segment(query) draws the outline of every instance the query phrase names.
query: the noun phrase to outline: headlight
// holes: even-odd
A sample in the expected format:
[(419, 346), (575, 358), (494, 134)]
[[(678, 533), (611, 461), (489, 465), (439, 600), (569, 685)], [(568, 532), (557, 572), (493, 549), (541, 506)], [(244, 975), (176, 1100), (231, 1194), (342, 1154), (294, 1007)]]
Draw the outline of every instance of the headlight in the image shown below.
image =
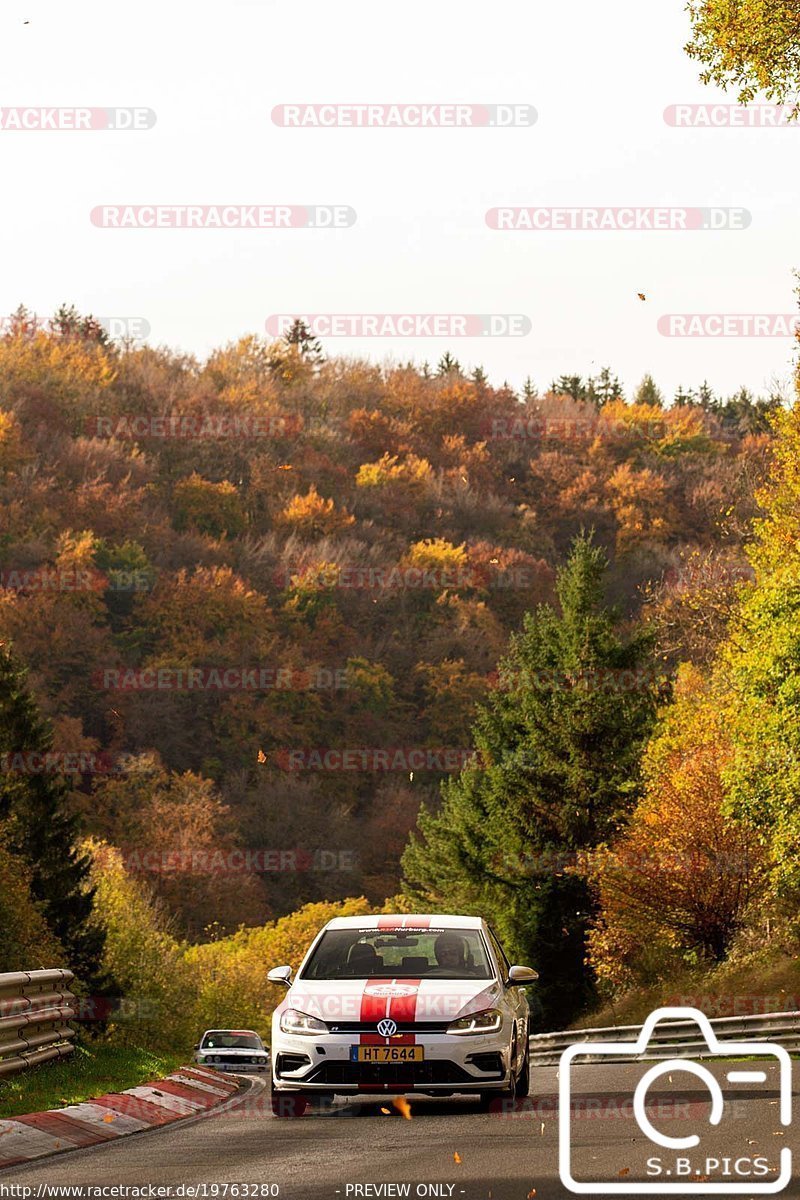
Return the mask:
[(287, 1009), (282, 1015), (280, 1021), (280, 1028), (282, 1032), (293, 1034), (303, 1034), (312, 1035), (327, 1032), (327, 1027), (325, 1023), (317, 1018), (294, 1009)]
[(450, 1024), (447, 1030), (447, 1034), (479, 1034), (497, 1032), (502, 1026), (502, 1013), (496, 1009), (489, 1009), (460, 1019)]

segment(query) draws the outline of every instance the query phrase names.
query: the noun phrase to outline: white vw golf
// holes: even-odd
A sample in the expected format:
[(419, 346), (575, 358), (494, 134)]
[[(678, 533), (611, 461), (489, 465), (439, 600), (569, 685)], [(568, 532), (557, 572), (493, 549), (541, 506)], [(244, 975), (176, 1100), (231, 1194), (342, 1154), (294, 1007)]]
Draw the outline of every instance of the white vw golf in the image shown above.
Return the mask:
[(522, 987), (538, 978), (533, 968), (510, 965), (494, 933), (481, 918), (447, 915), (387, 915), (332, 919), (315, 938), (293, 980), (290, 966), (275, 967), (267, 977), (289, 989), (274, 1013), (272, 1032), (272, 1107), (277, 1116), (300, 1116), (311, 1099), (342, 1094), (472, 1093), (485, 1102), (527, 1094), (529, 1087), (529, 1009)]

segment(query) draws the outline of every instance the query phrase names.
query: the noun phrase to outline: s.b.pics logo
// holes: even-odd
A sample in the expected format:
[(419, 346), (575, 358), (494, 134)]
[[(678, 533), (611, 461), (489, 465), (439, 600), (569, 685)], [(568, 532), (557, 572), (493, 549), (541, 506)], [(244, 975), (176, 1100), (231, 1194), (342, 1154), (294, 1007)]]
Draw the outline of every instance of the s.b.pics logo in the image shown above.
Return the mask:
[[(771, 1042), (720, 1041), (706, 1016), (696, 1008), (659, 1008), (647, 1019), (636, 1041), (574, 1043), (561, 1055), (559, 1077), (559, 1165), (562, 1184), (572, 1193), (589, 1195), (624, 1194), (744, 1195), (775, 1194), (784, 1189), (791, 1179), (792, 1154), (789, 1146), (774, 1144), (791, 1120), (791, 1060), (785, 1048)], [(574, 1071), (599, 1071), (597, 1083), (616, 1090), (630, 1084), (631, 1135), (615, 1139), (620, 1148), (604, 1156), (605, 1172), (598, 1171), (597, 1141), (583, 1147), (574, 1115)], [(769, 1113), (770, 1143), (753, 1136), (754, 1099), (765, 1107), (758, 1112)], [(670, 1026), (667, 1039), (653, 1037), (660, 1021), (681, 1022)], [(659, 1061), (647, 1067), (645, 1057)], [(581, 1059), (593, 1065), (580, 1068)]]

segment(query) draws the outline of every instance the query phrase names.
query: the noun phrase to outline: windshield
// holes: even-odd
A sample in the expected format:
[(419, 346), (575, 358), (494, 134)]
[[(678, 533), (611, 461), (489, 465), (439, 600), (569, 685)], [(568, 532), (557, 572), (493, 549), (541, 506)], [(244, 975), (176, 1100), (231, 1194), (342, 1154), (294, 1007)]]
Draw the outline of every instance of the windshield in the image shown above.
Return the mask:
[(211, 1031), (204, 1036), (201, 1048), (262, 1050), (261, 1040), (253, 1033), (226, 1031)]
[(478, 929), (381, 930), (373, 928), (363, 929), (335, 929), (324, 932), (301, 975), (308, 979), (387, 978), (490, 979), (493, 975), (484, 941)]

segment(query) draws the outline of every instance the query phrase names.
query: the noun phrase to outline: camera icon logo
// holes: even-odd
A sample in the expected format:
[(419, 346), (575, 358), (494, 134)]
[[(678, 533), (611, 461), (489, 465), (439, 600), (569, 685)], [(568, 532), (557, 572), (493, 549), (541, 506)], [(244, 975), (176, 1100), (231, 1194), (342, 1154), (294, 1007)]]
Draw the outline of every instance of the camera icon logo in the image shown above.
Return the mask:
[[(656, 1194), (711, 1195), (775, 1194), (783, 1190), (791, 1180), (792, 1154), (790, 1147), (781, 1147), (778, 1172), (763, 1155), (711, 1156), (701, 1145), (700, 1132), (670, 1137), (655, 1126), (649, 1117), (647, 1092), (656, 1081), (678, 1072), (692, 1074), (704, 1084), (707, 1093), (699, 1093), (711, 1105), (706, 1119), (712, 1128), (723, 1126), (725, 1116), (732, 1117), (732, 1104), (726, 1100), (719, 1077), (734, 1085), (757, 1085), (752, 1098), (758, 1098), (757, 1084), (764, 1090), (768, 1082), (767, 1066), (773, 1070), (770, 1088), (774, 1088), (774, 1068), (777, 1062), (777, 1116), (782, 1126), (790, 1125), (792, 1102), (792, 1067), (789, 1053), (778, 1044), (759, 1041), (720, 1041), (706, 1016), (694, 1007), (663, 1007), (650, 1014), (636, 1041), (574, 1043), (561, 1054), (559, 1066), (559, 1168), (562, 1185), (571, 1193), (589, 1195), (638, 1195)], [(641, 1063), (657, 1026), (661, 1020), (695, 1022), (708, 1049), (704, 1060), (721, 1059), (717, 1075), (687, 1052), (686, 1057), (662, 1058), (642, 1073), (631, 1099), (634, 1120), (649, 1143), (667, 1153), (648, 1158), (642, 1169), (645, 1177), (637, 1181), (618, 1178), (630, 1173), (626, 1165), (612, 1180), (575, 1178), (572, 1065), (575, 1059), (590, 1055), (592, 1062)], [(689, 1104), (683, 1104), (681, 1116), (689, 1116)], [(670, 1049), (662, 1043), (661, 1050), (668, 1054)], [(680, 1044), (671, 1048), (680, 1053)], [(731, 1061), (746, 1058), (746, 1063)]]

